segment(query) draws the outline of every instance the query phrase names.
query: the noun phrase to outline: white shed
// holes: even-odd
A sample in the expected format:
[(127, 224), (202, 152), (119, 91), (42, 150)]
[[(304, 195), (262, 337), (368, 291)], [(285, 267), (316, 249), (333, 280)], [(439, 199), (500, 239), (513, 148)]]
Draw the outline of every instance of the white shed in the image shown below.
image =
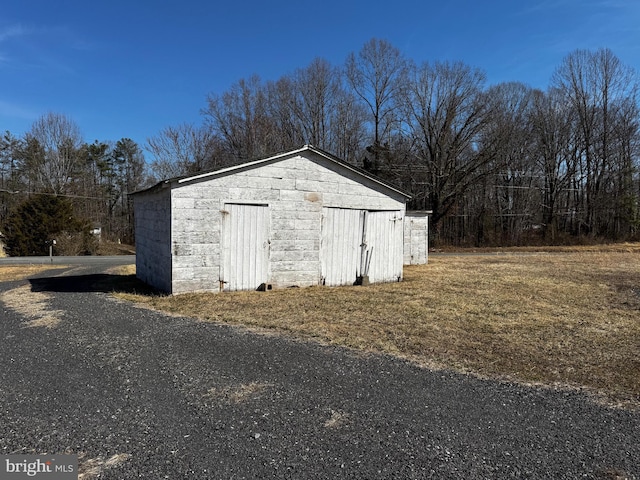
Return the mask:
[(409, 196), (393, 186), (315, 147), (307, 145), (302, 148), (267, 158), (220, 170), (163, 181), (148, 189), (134, 194), (137, 276), (150, 285), (170, 293), (249, 290), (318, 285), (351, 285), (364, 281), (372, 283), (400, 281), (402, 277), (405, 227), (405, 203)]
[(433, 212), (424, 210), (408, 210), (405, 215), (404, 226), (404, 264), (409, 265), (428, 264), (428, 225), (429, 215)]

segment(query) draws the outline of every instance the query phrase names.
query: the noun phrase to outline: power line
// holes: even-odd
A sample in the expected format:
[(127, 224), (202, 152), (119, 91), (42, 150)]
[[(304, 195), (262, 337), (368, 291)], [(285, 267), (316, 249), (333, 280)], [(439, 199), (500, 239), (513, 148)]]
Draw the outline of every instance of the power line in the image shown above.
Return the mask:
[(66, 194), (59, 193), (41, 192), (32, 192), (22, 191), (16, 190), (18, 191), (12, 191), (4, 189), (0, 189), (0, 192), (4, 193), (13, 194), (36, 195), (45, 195), (57, 197), (79, 198), (90, 199), (104, 200), (105, 197), (86, 196), (82, 195)]

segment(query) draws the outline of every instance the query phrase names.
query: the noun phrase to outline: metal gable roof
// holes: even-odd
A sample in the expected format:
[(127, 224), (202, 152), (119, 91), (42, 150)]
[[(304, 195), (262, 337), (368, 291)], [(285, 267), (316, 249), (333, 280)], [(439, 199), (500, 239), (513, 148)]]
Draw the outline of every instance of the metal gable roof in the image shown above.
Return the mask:
[(216, 178), (233, 174), (237, 172), (259, 167), (266, 164), (272, 163), (301, 154), (305, 152), (311, 152), (342, 167), (355, 173), (360, 176), (395, 192), (408, 199), (412, 196), (393, 185), (379, 178), (364, 170), (354, 166), (318, 148), (311, 145), (305, 145), (301, 148), (285, 152), (266, 158), (248, 162), (241, 164), (216, 170), (185, 176), (177, 177), (164, 180), (146, 189), (133, 193), (138, 194), (154, 190), (173, 185), (179, 186), (182, 184), (209, 178)]

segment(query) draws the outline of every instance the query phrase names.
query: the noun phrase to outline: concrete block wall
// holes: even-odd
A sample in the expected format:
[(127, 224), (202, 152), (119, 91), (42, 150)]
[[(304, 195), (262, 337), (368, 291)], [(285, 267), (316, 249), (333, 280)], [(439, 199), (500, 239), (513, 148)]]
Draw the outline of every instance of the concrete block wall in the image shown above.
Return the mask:
[(169, 188), (155, 192), (148, 193), (143, 196), (134, 196), (136, 239), (136, 274), (139, 279), (154, 287), (166, 292), (171, 292), (171, 224), (170, 220), (171, 205)]
[(180, 293), (198, 291), (219, 291), (220, 255), (221, 242), (220, 233), (221, 218), (219, 196), (225, 193), (226, 189), (210, 188), (203, 183), (177, 188), (173, 187), (171, 194), (173, 207), (171, 211), (172, 233), (170, 242), (172, 255), (172, 293)]
[(276, 287), (317, 285), (320, 281), (320, 243), (323, 206), (376, 210), (400, 210), (404, 216), (404, 198), (399, 193), (391, 196), (376, 183), (363, 178), (352, 171), (318, 156), (312, 155), (308, 158), (300, 156), (280, 160), (219, 177), (212, 176), (181, 184), (174, 184), (171, 193), (172, 204), (171, 217), (172, 230), (171, 247), (173, 273), (171, 282), (173, 293), (201, 290), (220, 291), (219, 279), (223, 252), (221, 242), (221, 211), (226, 203), (248, 203), (268, 205), (270, 210), (270, 281)]

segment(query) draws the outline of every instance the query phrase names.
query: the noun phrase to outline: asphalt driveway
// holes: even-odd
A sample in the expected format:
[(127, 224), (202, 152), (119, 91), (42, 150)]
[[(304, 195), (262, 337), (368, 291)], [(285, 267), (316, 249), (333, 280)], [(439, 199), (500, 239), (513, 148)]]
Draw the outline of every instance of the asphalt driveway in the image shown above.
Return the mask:
[[(341, 348), (330, 347), (157, 313), (112, 298), (97, 282), (105, 265), (83, 265), (28, 281), (0, 283), (0, 453), (78, 453), (87, 478), (120, 479), (362, 478), (437, 479), (504, 478), (640, 478), (640, 413), (605, 407), (580, 392), (521, 386), (447, 372), (427, 370), (387, 356), (365, 355)], [(34, 322), (45, 308), (51, 321)], [(12, 301), (17, 294), (24, 302)]]

